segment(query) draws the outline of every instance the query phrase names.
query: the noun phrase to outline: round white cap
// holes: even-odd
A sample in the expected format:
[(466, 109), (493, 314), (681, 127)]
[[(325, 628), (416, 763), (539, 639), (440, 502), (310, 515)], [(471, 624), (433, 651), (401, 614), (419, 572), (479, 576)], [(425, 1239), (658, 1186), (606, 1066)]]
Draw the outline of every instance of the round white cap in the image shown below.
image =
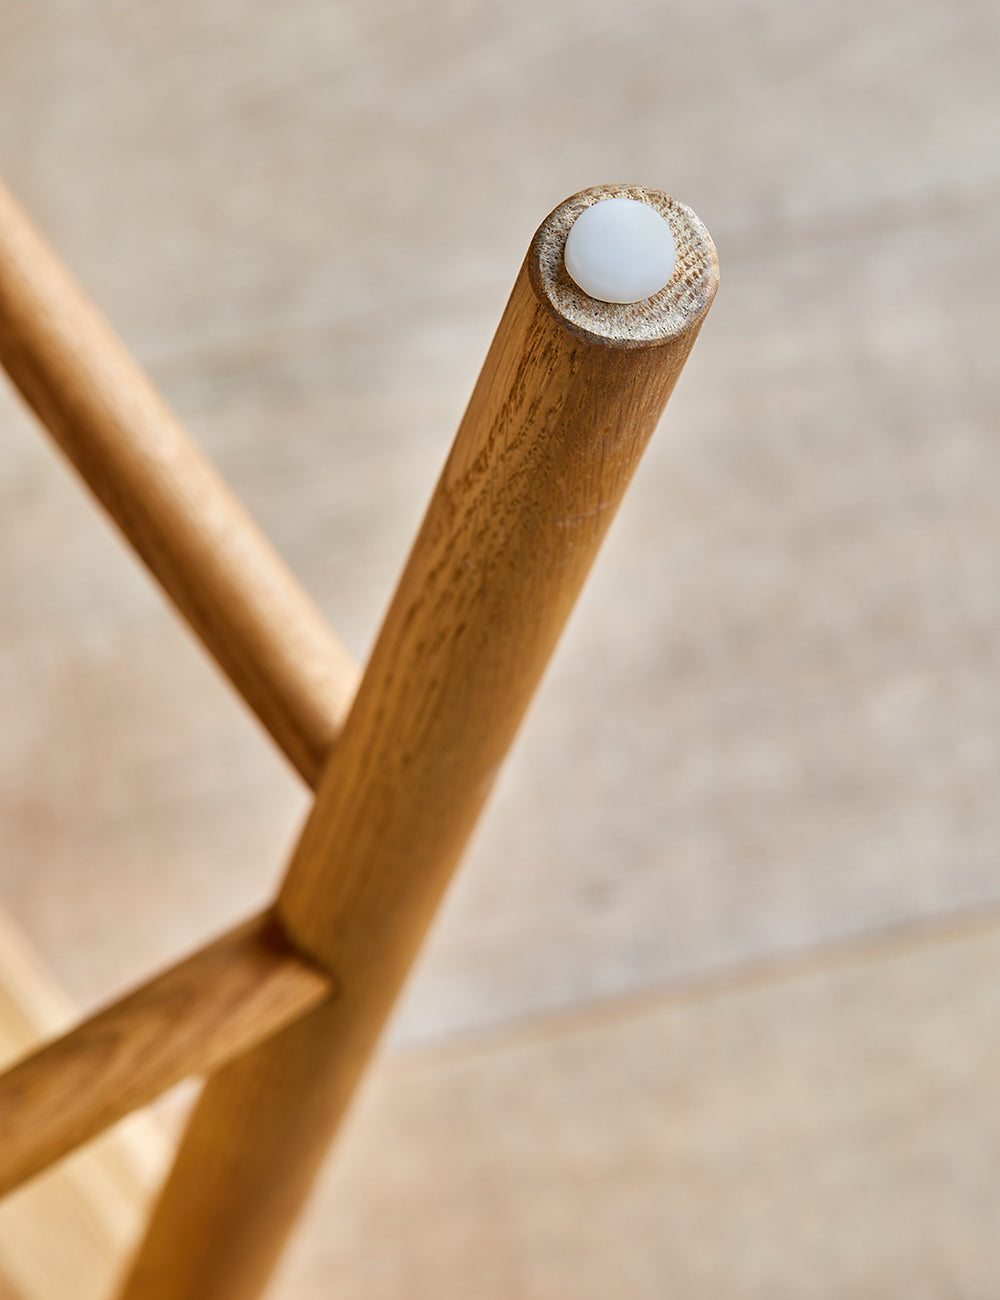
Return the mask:
[(676, 244), (668, 222), (650, 204), (624, 197), (613, 197), (596, 202), (582, 211), (569, 231), (565, 246), (565, 263), (567, 272), (580, 289), (592, 298), (611, 303), (635, 303), (651, 297), (669, 282), (676, 264)]

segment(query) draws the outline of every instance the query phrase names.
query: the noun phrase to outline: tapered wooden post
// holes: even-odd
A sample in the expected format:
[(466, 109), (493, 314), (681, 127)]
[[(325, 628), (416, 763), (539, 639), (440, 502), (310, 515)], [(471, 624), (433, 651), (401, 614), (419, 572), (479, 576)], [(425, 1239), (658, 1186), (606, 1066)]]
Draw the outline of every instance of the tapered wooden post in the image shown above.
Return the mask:
[[(614, 185), (578, 195), (553, 212), (535, 236), (393, 600), (350, 715), (321, 779), (314, 808), (290, 865), (276, 908), (291, 937), (333, 975), (340, 995), (219, 1072), (207, 1083), (124, 1295), (129, 1300), (248, 1300), (260, 1294), (327, 1145), (358, 1080), (637, 462), (663, 409), (717, 288), (717, 266), (712, 241), (691, 211), (658, 192)], [(620, 306), (589, 299), (569, 280), (562, 262), (566, 234), (582, 208), (614, 194), (644, 199), (668, 217), (678, 245), (677, 270), (666, 289), (642, 303)]]

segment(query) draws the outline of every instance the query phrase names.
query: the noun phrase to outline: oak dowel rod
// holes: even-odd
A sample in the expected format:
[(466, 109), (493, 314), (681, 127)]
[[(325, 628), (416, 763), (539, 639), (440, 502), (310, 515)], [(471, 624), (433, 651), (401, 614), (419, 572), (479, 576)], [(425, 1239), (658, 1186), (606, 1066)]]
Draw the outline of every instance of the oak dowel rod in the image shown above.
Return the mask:
[(270, 912), (242, 925), (30, 1055), (0, 1075), (0, 1196), (10, 1191), (188, 1075), (208, 1073), (331, 996), (331, 980), (291, 948)]
[(146, 376), (7, 191), (0, 184), (0, 361), (22, 394), (259, 719), (306, 780), (314, 785), (356, 686), (356, 667), (308, 596), (213, 467), (189, 438)]
[[(168, 1167), (169, 1140), (154, 1117), (136, 1113), (124, 1127), (117, 1126), (70, 1159), (5, 1200), (0, 1208), (0, 1277), (10, 1283), (10, 1295), (0, 1284), (0, 1296), (25, 1300), (108, 1300), (128, 1249), (141, 1233), (156, 1186)], [(0, 907), (0, 1069), (5, 1068), (63, 1031), (73, 1020), (73, 1007), (22, 933)]]
[[(535, 236), (398, 587), (343, 731), (329, 761), (276, 907), (289, 933), (335, 975), (339, 996), (227, 1066), (206, 1083), (122, 1300), (250, 1300), (259, 1295), (376, 1040), (620, 499), (669, 396), (715, 292), (718, 266), (708, 233), (691, 211), (659, 192), (611, 186), (577, 195), (552, 213)], [(648, 202), (669, 220), (678, 246), (677, 269), (666, 288), (647, 301), (623, 306), (588, 299), (569, 279), (562, 264), (565, 238), (576, 215), (592, 203), (616, 195)]]

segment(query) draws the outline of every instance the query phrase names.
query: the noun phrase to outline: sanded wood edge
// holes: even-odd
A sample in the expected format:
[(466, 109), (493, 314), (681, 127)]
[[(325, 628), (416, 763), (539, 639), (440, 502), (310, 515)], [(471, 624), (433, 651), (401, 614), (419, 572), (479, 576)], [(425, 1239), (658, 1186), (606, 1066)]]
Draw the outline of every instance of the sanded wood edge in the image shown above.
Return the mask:
[(11, 1191), (133, 1110), (149, 1102), (188, 1075), (209, 1073), (328, 998), (333, 990), (329, 979), (290, 947), (269, 911), (237, 928), (20, 1061), (0, 1077), (0, 1196)]
[(358, 682), (356, 666), (309, 597), (208, 460), (194, 444), (136, 362), (8, 192), (0, 184), (0, 364), (241, 695), (307, 782), (314, 786)]

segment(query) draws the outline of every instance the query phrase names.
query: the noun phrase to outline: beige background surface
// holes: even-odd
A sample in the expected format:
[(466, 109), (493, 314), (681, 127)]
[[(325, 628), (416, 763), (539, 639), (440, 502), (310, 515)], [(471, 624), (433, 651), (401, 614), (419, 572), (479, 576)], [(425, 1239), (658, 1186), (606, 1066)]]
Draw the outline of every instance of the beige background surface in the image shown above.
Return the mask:
[[(1000, 901), (1000, 521), (998, 515), (1000, 12), (993, 3), (700, 3), (286, 4), (186, 0), (170, 5), (0, 2), (0, 163), (10, 183), (164, 389), (358, 654), (364, 655), (532, 230), (572, 190), (610, 179), (661, 185), (696, 208), (718, 243), (724, 283), (711, 318), (558, 655), (393, 1030), (393, 1046), (303, 1230), (277, 1295), (521, 1297), (994, 1296), (1000, 1271), (1000, 1153), (992, 1088), (1000, 1033), (992, 911)], [(270, 892), (302, 815), (305, 795), (8, 394), (0, 399), (0, 894), (84, 1008), (242, 915)]]

